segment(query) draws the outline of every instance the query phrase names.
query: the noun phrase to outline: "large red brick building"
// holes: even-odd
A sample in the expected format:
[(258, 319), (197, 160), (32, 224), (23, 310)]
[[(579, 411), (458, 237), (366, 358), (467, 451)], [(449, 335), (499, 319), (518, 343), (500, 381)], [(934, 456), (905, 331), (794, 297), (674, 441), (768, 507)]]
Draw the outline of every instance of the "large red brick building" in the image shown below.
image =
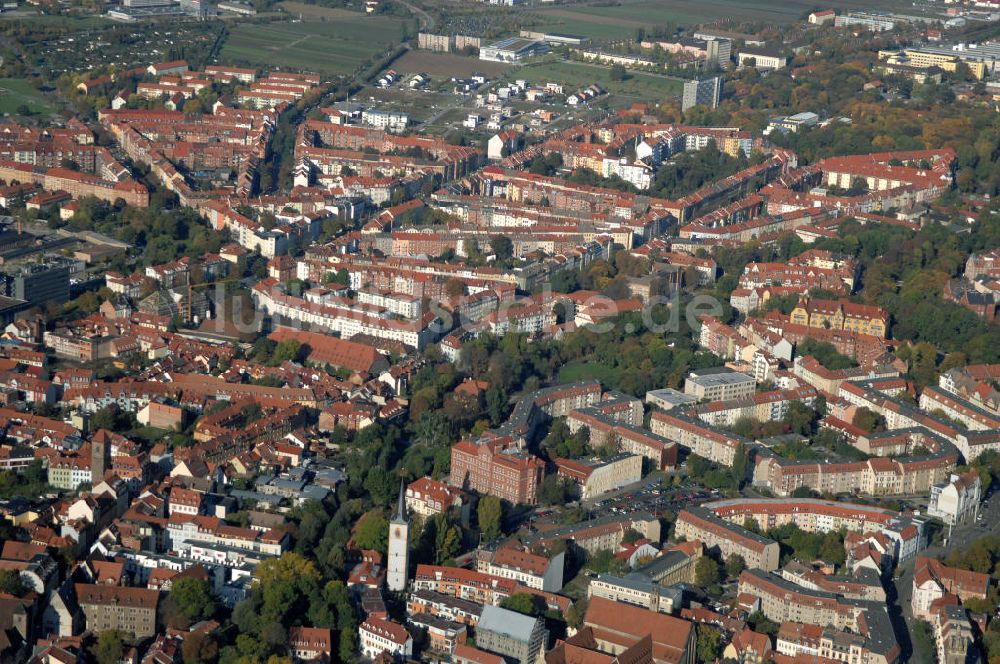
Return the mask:
[(476, 441), (461, 441), (452, 447), (450, 483), (454, 486), (474, 490), (480, 493), (496, 496), (515, 504), (530, 504), (536, 502), (537, 488), (544, 475), (544, 464), (539, 458), (516, 447), (511, 437), (484, 437)]

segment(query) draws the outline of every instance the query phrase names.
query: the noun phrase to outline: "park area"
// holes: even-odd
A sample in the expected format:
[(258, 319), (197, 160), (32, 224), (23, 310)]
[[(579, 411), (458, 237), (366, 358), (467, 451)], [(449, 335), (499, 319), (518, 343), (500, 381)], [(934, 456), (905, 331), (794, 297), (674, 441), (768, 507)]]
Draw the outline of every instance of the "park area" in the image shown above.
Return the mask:
[(304, 19), (260, 24), (243, 24), (232, 29), (219, 59), (224, 62), (271, 68), (275, 67), (313, 71), (328, 75), (349, 74), (373, 58), (382, 55), (402, 41), (405, 21), (396, 17), (370, 16), (343, 10), (320, 8), (325, 12), (321, 15), (312, 15)]
[(52, 109), (44, 94), (34, 88), (29, 81), (21, 79), (0, 79), (0, 114), (22, 114), (26, 108), (30, 114), (49, 113)]
[[(648, 29), (654, 26), (670, 24), (690, 25), (715, 22), (721, 19), (736, 21), (758, 21), (774, 25), (787, 24), (803, 19), (818, 5), (808, 0), (788, 0), (778, 3), (763, 3), (752, 0), (702, 0), (696, 3), (685, 0), (626, 0), (613, 6), (564, 6), (532, 12), (540, 21), (533, 24), (531, 29), (586, 36), (596, 40), (611, 40), (632, 37), (638, 28)], [(839, 10), (860, 9), (871, 9), (873, 3), (860, 0), (834, 0), (822, 6)], [(902, 0), (890, 0), (879, 4), (880, 8), (888, 9), (904, 7), (907, 3)]]

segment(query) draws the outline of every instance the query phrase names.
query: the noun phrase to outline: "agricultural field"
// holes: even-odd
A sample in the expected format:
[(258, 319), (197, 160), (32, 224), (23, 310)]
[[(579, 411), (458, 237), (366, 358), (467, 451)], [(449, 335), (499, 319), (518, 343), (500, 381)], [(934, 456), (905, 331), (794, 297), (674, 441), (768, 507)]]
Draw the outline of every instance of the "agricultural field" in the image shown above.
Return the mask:
[(375, 16), (332, 10), (344, 15), (262, 24), (244, 24), (233, 28), (219, 58), (220, 62), (265, 67), (282, 67), (297, 70), (316, 71), (326, 75), (349, 74), (371, 58), (383, 54), (403, 40), (404, 21), (398, 18)]
[(630, 98), (636, 100), (658, 101), (670, 97), (676, 97), (681, 94), (683, 87), (682, 81), (661, 75), (630, 71), (624, 81), (612, 81), (609, 67), (591, 63), (557, 61), (528, 64), (510, 72), (506, 77), (511, 80), (523, 79), (533, 84), (543, 85), (548, 82), (556, 82), (565, 86), (567, 94), (578, 88), (597, 83), (610, 94), (620, 98)]
[(300, 17), (304, 20), (318, 20), (323, 21), (337, 19), (344, 19), (357, 18), (362, 15), (358, 12), (346, 9), (334, 7), (328, 7), (291, 0), (286, 0), (277, 4), (277, 8), (294, 18)]
[[(670, 23), (684, 25), (714, 22), (723, 19), (738, 21), (757, 21), (773, 24), (787, 24), (801, 19), (818, 5), (810, 0), (786, 0), (782, 2), (762, 3), (755, 0), (702, 0), (695, 3), (688, 0), (626, 0), (614, 6), (593, 6), (561, 7), (534, 11), (533, 15), (542, 20), (533, 24), (532, 29), (588, 36), (596, 40), (607, 40), (631, 37), (637, 29)], [(873, 3), (860, 0), (834, 0), (822, 6), (837, 9), (872, 9)], [(900, 9), (909, 5), (903, 0), (887, 0), (876, 4), (883, 9)]]
[(4, 115), (17, 113), (19, 109), (27, 108), (31, 114), (52, 112), (52, 108), (44, 95), (33, 87), (30, 82), (22, 79), (0, 79), (0, 114)]
[(511, 69), (511, 65), (496, 62), (482, 61), (477, 58), (448, 53), (439, 53), (427, 51), (411, 50), (393, 62), (391, 68), (403, 74), (425, 73), (431, 76), (433, 84), (445, 79), (449, 80), (454, 77), (467, 77), (476, 72), (481, 73), (492, 79), (505, 73)]

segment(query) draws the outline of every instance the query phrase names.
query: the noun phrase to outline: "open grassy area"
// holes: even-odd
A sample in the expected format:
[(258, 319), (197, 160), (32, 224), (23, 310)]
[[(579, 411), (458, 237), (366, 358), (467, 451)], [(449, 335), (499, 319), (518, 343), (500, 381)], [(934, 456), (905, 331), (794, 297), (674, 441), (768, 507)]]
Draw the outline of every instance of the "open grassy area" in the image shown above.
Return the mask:
[(404, 23), (401, 19), (382, 16), (368, 16), (356, 13), (341, 12), (342, 16), (260, 24), (245, 24), (233, 28), (219, 58), (223, 62), (239, 63), (262, 67), (284, 67), (290, 69), (316, 71), (329, 75), (350, 73), (372, 57), (383, 54), (402, 40)]
[(301, 16), (304, 20), (313, 19), (326, 20), (348, 18), (355, 18), (361, 15), (357, 12), (346, 9), (334, 7), (328, 7), (291, 0), (286, 0), (277, 5), (278, 8), (295, 17)]
[(15, 114), (20, 106), (27, 107), (31, 113), (48, 113), (53, 109), (43, 94), (34, 88), (29, 81), (18, 79), (0, 79), (0, 114)]
[[(713, 22), (722, 19), (741, 21), (759, 21), (771, 24), (787, 24), (801, 19), (818, 6), (809, 0), (788, 0), (765, 3), (754, 0), (700, 0), (694, 3), (687, 0), (624, 0), (620, 4), (612, 6), (563, 6), (535, 11), (535, 15), (542, 18), (542, 22), (534, 25), (532, 29), (582, 35), (597, 40), (615, 39), (633, 36), (637, 28), (671, 23), (686, 25)], [(833, 0), (822, 7), (841, 10), (852, 9), (901, 9), (909, 5), (903, 0), (884, 0), (874, 3), (861, 0)]]
[(0, 22), (11, 21), (17, 21), (29, 26), (44, 26), (48, 28), (64, 28), (68, 30), (83, 30), (108, 26), (113, 23), (110, 19), (100, 16), (83, 15), (79, 16), (44, 14), (38, 13), (27, 6), (17, 10), (0, 14)]
[(606, 384), (614, 383), (617, 378), (618, 370), (607, 365), (583, 361), (574, 361), (563, 366), (558, 373), (558, 379), (559, 383), (566, 383), (581, 380), (597, 379)]
[(625, 81), (612, 81), (609, 68), (601, 65), (578, 62), (558, 61), (529, 64), (514, 70), (507, 75), (508, 79), (524, 79), (533, 84), (544, 84), (548, 82), (561, 83), (567, 88), (567, 92), (596, 83), (613, 95), (621, 97), (632, 97), (637, 99), (657, 101), (669, 97), (679, 96), (683, 88), (683, 83), (678, 80), (659, 75), (630, 71)]

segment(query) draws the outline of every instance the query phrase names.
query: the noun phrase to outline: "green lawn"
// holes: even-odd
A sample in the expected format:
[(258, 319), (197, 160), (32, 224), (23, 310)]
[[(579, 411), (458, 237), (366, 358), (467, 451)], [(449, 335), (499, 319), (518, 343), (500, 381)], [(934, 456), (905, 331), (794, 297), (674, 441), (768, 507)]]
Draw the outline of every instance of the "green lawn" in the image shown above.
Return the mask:
[(28, 81), (20, 79), (0, 79), (0, 114), (15, 114), (20, 106), (25, 106), (33, 113), (47, 113), (52, 111), (51, 106), (43, 94), (35, 89)]
[(597, 379), (606, 384), (614, 384), (617, 380), (618, 370), (603, 364), (585, 361), (574, 361), (563, 366), (558, 373), (558, 383), (565, 383), (587, 379)]
[(351, 16), (301, 22), (280, 22), (265, 24), (246, 24), (233, 28), (219, 58), (220, 62), (242, 63), (264, 67), (283, 67), (291, 69), (315, 71), (325, 74), (350, 74), (364, 62), (401, 42), (403, 34), (403, 21), (396, 18), (355, 14)]
[(609, 67), (588, 63), (559, 61), (525, 65), (510, 72), (507, 77), (512, 80), (517, 79), (524, 79), (533, 84), (544, 84), (548, 82), (562, 83), (567, 89), (567, 94), (575, 88), (579, 88), (596, 83), (613, 95), (620, 97), (631, 97), (644, 100), (658, 101), (668, 97), (678, 97), (683, 89), (683, 82), (663, 76), (630, 71), (625, 81), (612, 81)]

